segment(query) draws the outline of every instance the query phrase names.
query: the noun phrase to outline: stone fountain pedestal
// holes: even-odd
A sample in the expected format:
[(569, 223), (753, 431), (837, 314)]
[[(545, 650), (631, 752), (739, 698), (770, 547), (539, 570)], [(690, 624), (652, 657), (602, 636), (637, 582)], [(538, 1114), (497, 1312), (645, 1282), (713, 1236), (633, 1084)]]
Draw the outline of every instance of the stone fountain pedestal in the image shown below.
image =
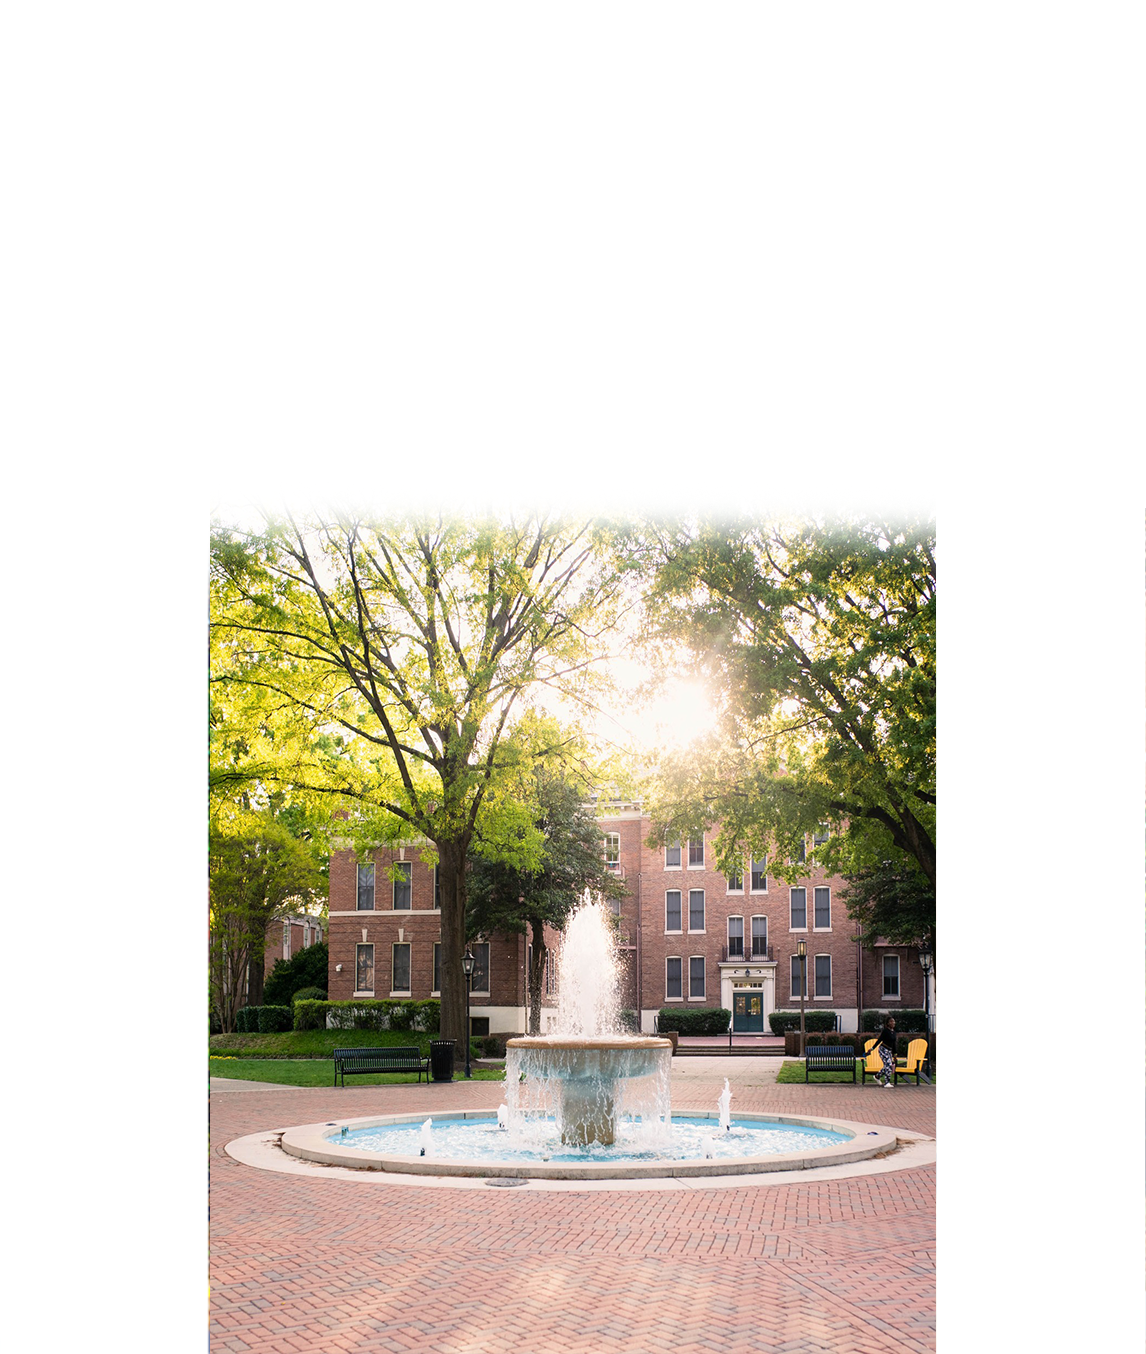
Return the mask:
[(616, 1100), (618, 1084), (630, 1078), (648, 1076), (662, 1070), (666, 1073), (673, 1046), (668, 1039), (644, 1036), (605, 1036), (588, 1038), (527, 1036), (507, 1040), (507, 1055), (514, 1050), (513, 1066), (529, 1077), (553, 1084), (560, 1094), (558, 1110), (563, 1142), (571, 1146), (612, 1145), (616, 1132)]

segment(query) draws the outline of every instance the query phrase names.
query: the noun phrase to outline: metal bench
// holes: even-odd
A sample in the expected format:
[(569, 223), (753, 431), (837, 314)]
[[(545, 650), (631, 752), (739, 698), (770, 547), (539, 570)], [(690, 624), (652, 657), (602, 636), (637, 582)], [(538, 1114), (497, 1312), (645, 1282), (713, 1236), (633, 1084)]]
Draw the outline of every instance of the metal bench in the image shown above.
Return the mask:
[(430, 1078), (430, 1061), (428, 1057), (423, 1057), (417, 1047), (393, 1047), (389, 1048), (343, 1048), (333, 1050), (335, 1079), (334, 1084), (338, 1086), (340, 1076), (344, 1085), (345, 1074), (417, 1072), (419, 1083), (424, 1070), (428, 1082)]
[(823, 1045), (805, 1047), (805, 1079), (808, 1083), (810, 1071), (850, 1071), (854, 1083), (856, 1071), (856, 1052), (851, 1046)]

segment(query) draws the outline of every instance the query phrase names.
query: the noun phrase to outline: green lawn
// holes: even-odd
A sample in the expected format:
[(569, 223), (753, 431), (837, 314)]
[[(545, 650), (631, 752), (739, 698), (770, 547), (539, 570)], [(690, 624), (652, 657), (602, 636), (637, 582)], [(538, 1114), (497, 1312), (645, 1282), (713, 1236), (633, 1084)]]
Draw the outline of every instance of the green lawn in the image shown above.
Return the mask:
[[(805, 1084), (805, 1072), (804, 1063), (797, 1061), (784, 1061), (777, 1077), (777, 1084)], [(840, 1083), (851, 1084), (851, 1074), (844, 1071), (813, 1071), (810, 1075), (808, 1084), (831, 1083)], [(857, 1059), (856, 1074), (856, 1085), (861, 1084), (863, 1059)], [(915, 1085), (914, 1079), (908, 1082), (901, 1080), (899, 1085)], [(932, 1074), (932, 1085), (936, 1079)]]
[[(329, 1060), (335, 1048), (349, 1047), (418, 1047), (423, 1056), (428, 1056), (430, 1042), (435, 1036), (426, 1033), (356, 1030), (329, 1030), (295, 1031), (273, 1034), (217, 1034), (209, 1037), (209, 1053), (213, 1056), (232, 1056), (247, 1059), (270, 1058), (313, 1058)], [(480, 1055), (480, 1043), (471, 1040), (471, 1058)], [(455, 1049), (455, 1064), (460, 1056), (464, 1062), (464, 1049)]]
[[(314, 1057), (291, 1059), (274, 1059), (265, 1056), (256, 1058), (209, 1057), (209, 1076), (275, 1083), (301, 1087), (334, 1087), (333, 1061)], [(417, 1073), (392, 1073), (388, 1074), (354, 1074), (350, 1078), (346, 1086), (417, 1083)], [(504, 1081), (504, 1068), (472, 1067), (472, 1080)], [(464, 1080), (464, 1060), (460, 1065), (455, 1061), (454, 1080)]]

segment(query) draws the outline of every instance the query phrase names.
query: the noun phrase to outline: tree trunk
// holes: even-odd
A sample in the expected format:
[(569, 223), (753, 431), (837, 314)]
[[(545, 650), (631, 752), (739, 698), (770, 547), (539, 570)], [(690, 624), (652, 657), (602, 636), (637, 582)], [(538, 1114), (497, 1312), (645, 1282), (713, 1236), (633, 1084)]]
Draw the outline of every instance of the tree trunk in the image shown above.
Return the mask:
[(465, 951), (465, 925), (466, 893), (465, 866), (468, 844), (467, 840), (437, 841), (441, 909), (440, 1038), (455, 1040), (455, 1057), (463, 1057), (469, 1032), (466, 1026), (466, 981), (462, 968), (462, 958)]
[(259, 1006), (263, 1005), (265, 965), (265, 929), (261, 936), (256, 936), (256, 929), (259, 923), (256, 919), (251, 924), (250, 950), (247, 965), (247, 994), (246, 1005)]
[(532, 963), (529, 978), (530, 1005), (528, 1027), (529, 1035), (540, 1035), (540, 1016), (544, 967), (546, 948), (544, 941), (544, 923), (537, 919), (532, 919)]

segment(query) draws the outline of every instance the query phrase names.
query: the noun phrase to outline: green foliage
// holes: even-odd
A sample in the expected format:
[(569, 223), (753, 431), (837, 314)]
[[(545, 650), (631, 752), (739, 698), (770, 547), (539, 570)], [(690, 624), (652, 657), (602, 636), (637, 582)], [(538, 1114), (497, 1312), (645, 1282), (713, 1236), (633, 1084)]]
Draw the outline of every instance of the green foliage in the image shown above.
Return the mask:
[(861, 1027), (864, 1031), (877, 1032), (882, 1028), (884, 1019), (887, 1013), (895, 1017), (897, 1032), (912, 1032), (925, 1033), (927, 1029), (925, 1011), (917, 1009), (883, 1011), (865, 1010), (862, 1015)]
[[(818, 1009), (805, 1011), (804, 1031), (835, 1031), (837, 1012)], [(800, 1011), (774, 1011), (769, 1014), (769, 1022), (773, 1033), (777, 1035), (800, 1030)]]
[(831, 830), (808, 854), (827, 871), (850, 875), (890, 857), (909, 857), (935, 887), (935, 588), (934, 529), (930, 522), (801, 522), (788, 525), (705, 521), (699, 524), (649, 523), (629, 543), (651, 582), (646, 616), (650, 634), (665, 650), (665, 669), (683, 644), (692, 654), (691, 671), (718, 693), (724, 715), (723, 732), (679, 755), (664, 755), (647, 804), (661, 832), (682, 837), (718, 822), (717, 855), (719, 869), (743, 869), (747, 856), (768, 854), (770, 873), (791, 883), (808, 872), (798, 856), (821, 825)]
[(358, 999), (350, 1001), (299, 1000), (294, 1007), (294, 1030), (323, 1029), (434, 1032), (440, 1027), (441, 1004), (436, 998), (419, 1001), (402, 1000)]
[(732, 1014), (725, 1008), (689, 1008), (663, 1007), (658, 1014), (657, 1028), (660, 1033), (676, 1032), (685, 1035), (708, 1035), (727, 1034)]
[(860, 1034), (828, 1033), (808, 1034), (805, 1042), (807, 1047), (828, 1045), (849, 1047), (858, 1055), (863, 1055), (863, 1045), (867, 1036)]
[(316, 987), (311, 987), (302, 989), (294, 994), (291, 999), (292, 1005), (297, 1003), (300, 1000), (308, 1000), (327, 1001), (327, 994), (324, 989)]
[(291, 1030), (293, 1023), (293, 1012), (290, 1006), (249, 1006), (239, 1009), (236, 1029), (242, 1033), (275, 1033)]
[(847, 888), (841, 892), (841, 899), (866, 944), (881, 936), (893, 944), (918, 945), (933, 943), (936, 915), (935, 889), (913, 859), (898, 852), (894, 858), (884, 859), (861, 868), (849, 875)]
[(329, 951), (327, 942), (319, 942), (300, 950), (289, 959), (278, 959), (265, 982), (263, 999), (269, 1004), (291, 1002), (299, 992), (305, 989), (321, 989), (325, 998), (328, 974)]

